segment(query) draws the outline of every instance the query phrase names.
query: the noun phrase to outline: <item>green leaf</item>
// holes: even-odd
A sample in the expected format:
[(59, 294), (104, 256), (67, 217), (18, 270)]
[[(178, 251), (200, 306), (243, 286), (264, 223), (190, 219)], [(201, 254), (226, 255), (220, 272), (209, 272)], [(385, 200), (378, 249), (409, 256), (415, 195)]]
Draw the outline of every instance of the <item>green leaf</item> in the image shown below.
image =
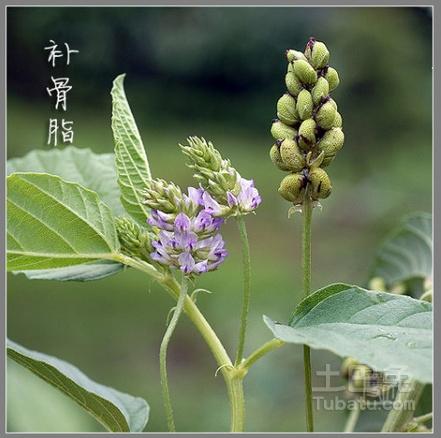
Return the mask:
[(99, 260), (119, 260), (119, 244), (111, 210), (98, 197), (96, 193), (77, 184), (64, 181), (59, 177), (46, 174), (28, 173), (14, 173), (7, 178), (7, 200), (8, 222), (7, 227), (8, 249), (8, 270), (17, 271), (59, 268)]
[(123, 214), (124, 210), (120, 202), (120, 190), (117, 181), (117, 177), (113, 153), (101, 154), (95, 154), (89, 149), (81, 149), (71, 146), (62, 149), (38, 150), (33, 150), (23, 157), (10, 159), (7, 163), (7, 173), (10, 174), (14, 172), (25, 172), (46, 173), (58, 176), (69, 182), (74, 182), (96, 192), (99, 196), (112, 210), (115, 215), (119, 215)]
[(143, 197), (142, 192), (148, 186), (151, 176), (149, 165), (144, 147), (134, 118), (127, 100), (124, 89), (124, 79), (125, 75), (120, 75), (114, 81), (111, 93), (113, 106), (112, 113), (112, 128), (114, 137), (115, 149), (115, 157), (118, 176), (118, 181), (121, 191), (121, 201), (129, 215), (144, 226), (148, 213), (148, 209), (143, 203)]
[(116, 262), (105, 260), (84, 263), (77, 265), (51, 269), (40, 269), (20, 271), (13, 271), (14, 274), (24, 273), (29, 279), (38, 280), (78, 281), (88, 281), (101, 279), (119, 272), (125, 267), (123, 264)]
[(76, 402), (94, 417), (110, 431), (119, 432), (139, 432), (143, 430), (148, 420), (149, 406), (145, 400), (118, 391), (114, 389), (97, 383), (91, 380), (76, 367), (64, 361), (45, 354), (29, 350), (9, 340), (7, 340), (7, 353), (9, 357), (61, 391)]
[(432, 382), (432, 307), (430, 303), (414, 299), (410, 297), (366, 290), (359, 287), (342, 284), (334, 284), (315, 292), (301, 302), (297, 307), (289, 325), (277, 323), (264, 315), (264, 320), (276, 338), (291, 343), (308, 345), (313, 348), (329, 350), (342, 357), (350, 356), (378, 371), (388, 371), (399, 370), (405, 375), (427, 383)]
[(401, 282), (416, 278), (425, 279), (432, 276), (432, 218), (430, 214), (422, 213), (418, 213), (404, 218), (398, 228), (386, 239), (377, 252), (372, 270), (371, 277), (381, 277), (388, 286)]

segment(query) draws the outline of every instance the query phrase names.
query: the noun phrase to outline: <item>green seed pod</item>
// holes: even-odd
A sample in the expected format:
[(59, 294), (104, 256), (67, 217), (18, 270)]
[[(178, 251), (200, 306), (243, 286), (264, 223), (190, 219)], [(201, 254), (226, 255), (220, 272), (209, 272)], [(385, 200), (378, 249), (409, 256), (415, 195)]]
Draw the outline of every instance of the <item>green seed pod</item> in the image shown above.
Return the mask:
[(305, 178), (302, 174), (298, 173), (294, 173), (286, 176), (282, 181), (278, 190), (279, 194), (285, 199), (290, 202), (296, 203), (300, 203), (303, 197), (304, 193), (305, 182)]
[(288, 91), (291, 95), (296, 96), (302, 91), (303, 87), (301, 83), (294, 73), (293, 71), (286, 73), (285, 79), (285, 83)]
[(293, 61), (300, 60), (307, 60), (305, 56), (302, 52), (291, 49), (288, 49), (286, 52), (286, 56), (289, 63), (292, 63)]
[(316, 141), (316, 122), (312, 118), (303, 121), (299, 128), (299, 145), (302, 149), (306, 150), (310, 150), (314, 145)]
[(304, 89), (299, 94), (297, 98), (297, 104), (296, 106), (298, 114), (301, 120), (305, 120), (311, 118), (313, 109), (313, 102), (311, 93), (309, 91)]
[(271, 133), (274, 139), (282, 139), (287, 138), (294, 139), (297, 134), (297, 131), (293, 128), (285, 124), (276, 118), (275, 120), (272, 124), (271, 129)]
[(309, 175), (309, 179), (311, 186), (311, 198), (314, 200), (322, 199), (326, 198), (330, 195), (332, 188), (331, 180), (325, 171), (321, 168), (317, 168), (310, 171)]
[(329, 88), (331, 92), (332, 91), (338, 87), (340, 81), (338, 73), (337, 72), (334, 68), (330, 67), (329, 67), (326, 72), (325, 77), (329, 84)]
[(278, 100), (277, 105), (277, 117), (284, 123), (288, 125), (294, 125), (298, 120), (298, 114), (296, 108), (296, 102), (295, 98), (290, 95), (291, 94), (286, 93)]
[(280, 146), (280, 155), (284, 164), (288, 167), (288, 170), (295, 172), (300, 172), (304, 168), (306, 164), (305, 159), (298, 146), (295, 140), (284, 139)]
[(321, 106), (317, 113), (315, 118), (317, 123), (321, 128), (326, 129), (330, 129), (333, 125), (337, 112), (332, 102), (328, 101)]
[(312, 85), (317, 81), (317, 74), (313, 67), (305, 60), (298, 60), (294, 62), (294, 72), (297, 77), (303, 84), (307, 84)]
[(331, 98), (329, 98), (328, 102), (334, 107), (337, 112), (338, 109), (336, 101)]
[(341, 128), (342, 126), (342, 117), (340, 113), (338, 112), (336, 112), (336, 115), (334, 120), (333, 127), (337, 127)]
[(325, 156), (328, 155), (334, 154), (339, 151), (342, 147), (344, 142), (344, 134), (341, 128), (331, 128), (330, 130), (326, 131), (321, 139), (318, 143), (319, 148), (325, 152)]
[(305, 52), (306, 57), (311, 64), (315, 69), (320, 69), (326, 66), (329, 61), (330, 54), (325, 44), (321, 42), (316, 41), (311, 44), (308, 43)]
[(324, 77), (320, 77), (311, 92), (314, 105), (318, 105), (321, 101), (324, 98), (328, 96), (329, 92), (329, 85), (327, 81)]
[[(276, 143), (271, 148), (270, 153), (270, 157), (272, 161), (280, 170), (285, 171), (289, 171), (290, 167), (285, 164), (282, 159), (280, 151), (280, 145)], [(288, 141), (290, 140), (286, 140), (284, 141)]]

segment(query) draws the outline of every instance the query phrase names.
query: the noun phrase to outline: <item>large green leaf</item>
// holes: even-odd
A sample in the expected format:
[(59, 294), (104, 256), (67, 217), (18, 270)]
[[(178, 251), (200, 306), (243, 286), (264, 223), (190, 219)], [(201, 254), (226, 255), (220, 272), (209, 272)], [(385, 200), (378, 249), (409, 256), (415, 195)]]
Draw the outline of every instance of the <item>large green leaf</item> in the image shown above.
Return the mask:
[(81, 149), (71, 146), (61, 149), (55, 148), (48, 150), (34, 150), (22, 157), (8, 160), (7, 165), (7, 170), (8, 174), (15, 172), (25, 172), (46, 173), (58, 176), (67, 181), (74, 182), (96, 192), (99, 196), (112, 210), (115, 215), (123, 214), (124, 210), (120, 202), (120, 190), (117, 181), (117, 177), (113, 153), (100, 154), (96, 154), (89, 149)]
[(422, 213), (417, 213), (403, 219), (399, 226), (384, 242), (380, 247), (376, 255), (371, 275), (373, 277), (382, 277), (389, 287), (395, 283), (405, 281), (416, 278), (425, 279), (432, 276), (432, 218), (430, 214)]
[(113, 106), (112, 113), (112, 128), (114, 137), (115, 149), (115, 157), (118, 176), (118, 181), (121, 191), (121, 201), (127, 212), (142, 225), (145, 225), (146, 218), (148, 214), (148, 209), (143, 203), (143, 197), (142, 192), (148, 185), (151, 178), (151, 175), (145, 150), (134, 118), (127, 100), (124, 89), (124, 79), (125, 75), (120, 75), (114, 81), (111, 93)]
[(8, 195), (7, 200), (8, 222), (7, 226), (8, 248), (8, 270), (17, 271), (59, 268), (100, 260), (119, 260), (119, 244), (111, 210), (98, 197), (96, 193), (77, 184), (67, 182), (57, 176), (33, 173), (14, 173), (7, 178)]
[(329, 350), (342, 357), (351, 356), (378, 371), (387, 371), (400, 370), (403, 374), (427, 383), (432, 381), (432, 307), (430, 303), (414, 299), (410, 297), (366, 290), (359, 287), (340, 284), (334, 284), (317, 291), (302, 301), (296, 309), (289, 325), (279, 324), (264, 316), (265, 322), (272, 331), (275, 337), (287, 342), (299, 344), (306, 344), (313, 348)]
[(9, 357), (21, 365), (27, 368), (44, 380), (57, 388), (75, 401), (109, 430), (116, 432), (139, 432), (143, 430), (148, 420), (149, 406), (144, 399), (125, 394), (114, 389), (97, 383), (91, 380), (76, 367), (64, 361), (45, 354), (29, 350), (13, 342), (7, 340), (7, 353)]

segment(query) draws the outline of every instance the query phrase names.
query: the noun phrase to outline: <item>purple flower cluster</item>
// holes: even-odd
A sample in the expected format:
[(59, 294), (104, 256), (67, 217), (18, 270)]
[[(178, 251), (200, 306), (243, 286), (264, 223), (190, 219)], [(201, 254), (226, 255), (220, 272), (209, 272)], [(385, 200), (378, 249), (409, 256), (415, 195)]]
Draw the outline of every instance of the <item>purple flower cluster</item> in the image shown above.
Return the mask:
[(217, 201), (206, 191), (202, 195), (204, 205), (207, 211), (208, 211), (215, 216), (220, 216), (225, 215), (227, 211), (232, 215), (240, 215), (247, 214), (254, 211), (258, 207), (261, 202), (261, 198), (257, 189), (255, 188), (253, 180), (247, 180), (244, 178), (240, 177), (240, 184), (239, 193), (235, 196), (231, 191), (227, 191), (226, 195), (227, 199), (228, 207), (222, 205)]
[(187, 195), (183, 193), (183, 210), (177, 214), (165, 213), (156, 209), (152, 210), (147, 222), (153, 227), (158, 229), (157, 237), (152, 243), (154, 250), (151, 254), (151, 258), (162, 265), (178, 268), (187, 275), (199, 274), (216, 269), (224, 260), (227, 254), (222, 237), (219, 232), (223, 219), (216, 217), (205, 207), (204, 198), (206, 192), (202, 189), (197, 189), (190, 187)]

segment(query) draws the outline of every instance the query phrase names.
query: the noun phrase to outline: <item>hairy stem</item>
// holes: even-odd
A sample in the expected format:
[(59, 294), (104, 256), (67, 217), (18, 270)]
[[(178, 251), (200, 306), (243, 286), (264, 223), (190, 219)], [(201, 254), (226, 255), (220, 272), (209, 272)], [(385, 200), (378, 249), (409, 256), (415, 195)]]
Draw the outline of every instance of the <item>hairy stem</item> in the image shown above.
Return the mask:
[[(303, 280), (303, 289), (305, 297), (309, 295), (311, 291), (311, 262), (312, 258), (311, 251), (311, 243), (312, 205), (312, 200), (306, 195), (303, 206), (303, 225), (302, 248)], [(305, 396), (306, 419), (307, 431), (312, 433), (314, 429), (313, 422), (313, 410), (311, 368), (310, 348), (306, 345), (303, 346), (304, 366)]]
[(396, 397), (394, 403), (394, 408), (389, 413), (381, 431), (384, 432), (398, 432), (402, 431), (403, 427), (412, 420), (415, 410), (422, 393), (424, 386), (423, 384), (413, 379), (410, 379), (401, 383)]
[(180, 316), (183, 310), (185, 300), (187, 293), (187, 279), (183, 274), (179, 297), (172, 317), (162, 340), (160, 348), (160, 376), (164, 406), (166, 414), (168, 429), (171, 432), (176, 432), (172, 405), (169, 389), (167, 371), (167, 351), (170, 340), (177, 325)]
[(246, 335), (247, 323), (251, 290), (251, 279), (250, 256), (250, 251), (245, 222), (242, 216), (237, 216), (237, 222), (241, 239), (242, 249), (243, 279), (243, 297), (240, 321), (239, 338), (235, 362), (236, 366), (240, 364), (242, 360)]
[[(183, 310), (195, 327), (199, 332), (211, 351), (222, 374), (227, 388), (230, 403), (231, 417), (231, 432), (242, 432), (244, 425), (244, 407), (243, 380), (245, 373), (239, 372), (234, 366), (222, 343), (217, 336), (215, 332), (198, 308), (192, 299), (186, 294), (184, 301)], [(173, 276), (161, 274), (147, 263), (124, 256), (121, 256), (118, 261), (127, 265), (135, 268), (153, 277), (175, 300), (179, 300), (181, 288)]]
[[(231, 419), (231, 432), (241, 432), (244, 425), (244, 398), (242, 381), (238, 382), (235, 380), (241, 380), (244, 376), (237, 376), (233, 364), (224, 347), (214, 331), (191, 298), (186, 296), (184, 306), (184, 311), (202, 336), (210, 349), (224, 378), (228, 393), (230, 403)], [(179, 287), (174, 278), (169, 277), (161, 283), (176, 300), (179, 295)]]
[(344, 428), (344, 432), (353, 432), (354, 430), (360, 415), (361, 410), (361, 406), (359, 401), (356, 401), (353, 408), (350, 412), (348, 417)]

